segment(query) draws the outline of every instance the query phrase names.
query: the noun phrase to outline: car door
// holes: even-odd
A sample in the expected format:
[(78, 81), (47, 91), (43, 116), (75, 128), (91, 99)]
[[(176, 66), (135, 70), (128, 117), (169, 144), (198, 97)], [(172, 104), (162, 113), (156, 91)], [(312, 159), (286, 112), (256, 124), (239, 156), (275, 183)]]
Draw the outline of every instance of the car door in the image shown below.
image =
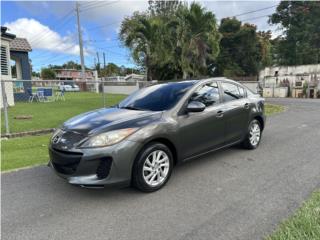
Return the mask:
[(226, 132), (225, 134), (226, 144), (232, 143), (241, 140), (246, 132), (249, 118), (250, 110), (250, 104), (246, 96), (246, 92), (243, 87), (235, 83), (227, 82), (220, 82), (221, 87), (222, 95), (224, 106), (224, 115), (226, 123)]
[(223, 113), (221, 115), (222, 109), (221, 98), (219, 88), (217, 82), (211, 81), (199, 86), (192, 94), (188, 101), (199, 101), (206, 105), (205, 110), (201, 112), (185, 113), (178, 117), (180, 146), (181, 146), (183, 159), (193, 156), (220, 146), (224, 143), (224, 134), (225, 126)]

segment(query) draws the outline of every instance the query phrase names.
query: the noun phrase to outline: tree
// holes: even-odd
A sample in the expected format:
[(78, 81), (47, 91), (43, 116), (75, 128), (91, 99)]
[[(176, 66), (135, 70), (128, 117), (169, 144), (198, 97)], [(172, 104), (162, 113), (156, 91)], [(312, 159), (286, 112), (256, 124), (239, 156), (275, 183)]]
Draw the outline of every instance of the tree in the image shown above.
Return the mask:
[(42, 68), (41, 71), (41, 77), (43, 80), (54, 79), (56, 78), (56, 74), (55, 74), (54, 70), (53, 70), (49, 68)]
[(159, 43), (157, 38), (160, 37), (160, 23), (158, 18), (152, 18), (148, 15), (143, 13), (135, 12), (132, 17), (127, 18), (122, 22), (121, 27), (120, 34), (120, 38), (124, 45), (131, 49), (133, 59), (139, 64), (145, 66), (147, 75), (147, 80), (152, 80), (152, 72), (151, 65), (154, 64), (154, 58), (157, 52), (156, 47)]
[(263, 46), (263, 43), (267, 45), (268, 37), (257, 34), (256, 26), (248, 23), (243, 24), (235, 18), (226, 18), (221, 21), (219, 29), (220, 32), (223, 36), (220, 44), (221, 52), (218, 58), (216, 75), (221, 75), (229, 77), (238, 76), (256, 76), (261, 66), (261, 62), (263, 53), (266, 63), (269, 56), (269, 46)]
[(212, 64), (219, 52), (219, 45), (220, 35), (218, 32), (215, 16), (200, 5), (196, 3), (192, 3), (189, 7), (179, 1), (149, 1), (149, 11), (141, 13), (136, 11), (131, 17), (127, 17), (122, 23), (120, 33), (120, 38), (124, 45), (130, 49), (133, 58), (137, 64), (145, 68), (148, 81), (155, 78), (160, 80), (172, 78), (176, 79), (179, 78), (197, 77), (209, 74)]
[(313, 64), (320, 63), (320, 32), (319, 28), (320, 24), (320, 1), (281, 1), (277, 7), (276, 13), (272, 14), (269, 20), (270, 23), (275, 24), (279, 24), (284, 34), (277, 39), (276, 53), (277, 55), (277, 62), (282, 65), (290, 65)]
[(81, 70), (81, 65), (73, 61), (69, 61), (65, 63), (62, 65), (62, 68), (67, 69), (72, 69)]
[(41, 76), (39, 72), (32, 71), (32, 77), (40, 77)]
[(215, 60), (219, 53), (219, 47), (220, 35), (218, 31), (215, 16), (200, 5), (196, 3), (192, 3), (190, 7), (182, 6), (178, 9), (177, 18), (178, 23), (177, 26), (177, 52), (180, 53), (179, 60), (179, 66), (181, 67), (183, 78), (202, 76), (208, 74), (208, 62)]
[(177, 10), (182, 4), (183, 3), (179, 0), (173, 0), (169, 1), (165, 0), (149, 0), (148, 2), (149, 6), (148, 9), (151, 15), (156, 16), (160, 16), (158, 15), (171, 17)]
[(260, 48), (261, 54), (261, 59), (260, 68), (263, 68), (267, 66), (271, 66), (273, 63), (273, 56), (272, 58), (273, 47), (271, 41), (272, 34), (270, 30), (266, 31), (261, 31), (257, 33), (257, 34), (259, 41)]
[(102, 77), (115, 76), (119, 75), (120, 71), (119, 69), (120, 69), (116, 64), (112, 63), (108, 63), (106, 67), (102, 69), (101, 70), (100, 72)]

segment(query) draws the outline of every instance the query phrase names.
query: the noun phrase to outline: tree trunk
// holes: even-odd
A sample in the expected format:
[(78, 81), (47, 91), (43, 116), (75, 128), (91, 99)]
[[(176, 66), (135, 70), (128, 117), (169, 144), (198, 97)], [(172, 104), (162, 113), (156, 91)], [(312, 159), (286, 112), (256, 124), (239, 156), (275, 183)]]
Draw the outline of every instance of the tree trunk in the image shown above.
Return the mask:
[(149, 58), (147, 55), (146, 58), (145, 63), (146, 67), (147, 81), (152, 81), (152, 75), (151, 68), (149, 66)]
[(183, 78), (182, 76), (183, 80), (186, 80), (188, 76), (188, 74), (184, 69), (183, 72)]

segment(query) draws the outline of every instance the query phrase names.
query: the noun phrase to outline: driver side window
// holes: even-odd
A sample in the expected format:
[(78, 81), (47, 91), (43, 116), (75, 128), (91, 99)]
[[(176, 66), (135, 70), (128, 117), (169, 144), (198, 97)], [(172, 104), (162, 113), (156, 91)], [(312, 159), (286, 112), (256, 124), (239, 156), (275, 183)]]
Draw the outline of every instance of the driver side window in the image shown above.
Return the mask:
[(199, 87), (192, 95), (189, 101), (189, 102), (193, 101), (197, 101), (202, 103), (207, 107), (208, 107), (220, 102), (220, 98), (218, 85), (217, 82), (210, 82)]

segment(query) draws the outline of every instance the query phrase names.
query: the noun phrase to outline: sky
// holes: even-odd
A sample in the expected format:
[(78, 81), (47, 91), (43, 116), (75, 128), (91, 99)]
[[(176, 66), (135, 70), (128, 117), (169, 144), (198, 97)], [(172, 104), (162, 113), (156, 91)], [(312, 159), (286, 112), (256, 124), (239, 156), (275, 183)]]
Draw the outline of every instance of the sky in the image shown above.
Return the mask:
[[(80, 63), (76, 13), (75, 9), (76, 1), (1, 1), (1, 26), (5, 26), (9, 28), (9, 32), (14, 34), (18, 37), (22, 37), (27, 38), (33, 49), (29, 56), (32, 62), (33, 70), (38, 71), (49, 64), (58, 65), (70, 60)], [(85, 65), (89, 67), (93, 67), (99, 53), (100, 63), (103, 63), (103, 52), (105, 53), (106, 63), (112, 62), (118, 65), (124, 65), (128, 67), (136, 66), (130, 57), (130, 53), (128, 49), (124, 47), (118, 39), (118, 33), (121, 22), (126, 16), (131, 16), (134, 11), (145, 11), (149, 5), (147, 0), (142, 1), (116, 0), (109, 0), (107, 1), (80, 1), (80, 19), (83, 35), (85, 59)], [(278, 36), (281, 32), (277, 26), (270, 26), (268, 23), (268, 16), (274, 12), (279, 0), (273, 1), (195, 1), (214, 13), (218, 21), (222, 18), (236, 16), (240, 20), (257, 25), (258, 30), (272, 30), (273, 36)]]

